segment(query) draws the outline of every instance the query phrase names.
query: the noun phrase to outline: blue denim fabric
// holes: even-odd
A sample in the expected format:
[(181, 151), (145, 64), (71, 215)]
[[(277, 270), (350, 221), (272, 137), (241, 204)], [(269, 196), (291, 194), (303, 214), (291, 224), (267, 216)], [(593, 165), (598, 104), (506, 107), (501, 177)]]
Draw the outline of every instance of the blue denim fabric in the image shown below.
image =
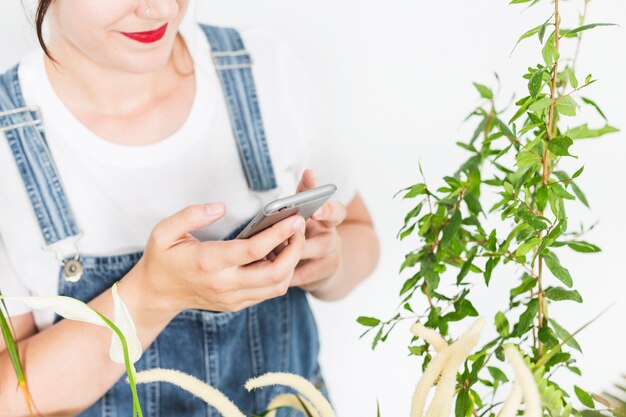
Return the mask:
[(79, 233), (74, 217), (70, 209), (53, 160), (48, 147), (40, 116), (37, 109), (26, 107), (22, 94), (18, 76), (18, 67), (17, 65), (0, 76), (0, 132), (4, 132), (7, 139), (35, 213), (45, 241), (48, 245)]
[[(138, 371), (157, 367), (179, 370), (195, 376), (223, 392), (245, 412), (259, 414), (276, 394), (293, 391), (287, 387), (276, 386), (249, 393), (242, 387), (247, 379), (268, 372), (292, 372), (310, 379), (330, 400), (318, 360), (319, 346), (317, 327), (305, 293), (301, 288), (291, 287), (286, 295), (268, 300), (237, 312), (222, 312), (188, 309), (176, 316), (144, 353), (136, 365)], [(47, 145), (38, 109), (26, 108), (21, 92), (16, 66), (0, 76), (0, 130), (5, 132), (47, 245), (78, 234), (78, 227), (68, 203)], [(214, 61), (221, 81), (242, 165), (250, 190), (265, 191), (276, 187), (276, 181), (265, 136), (250, 64), (251, 60), (237, 31), (233, 29), (201, 25), (210, 43)], [(59, 294), (76, 298), (87, 302), (106, 290), (128, 273), (142, 256), (143, 251), (112, 256), (79, 256), (85, 271), (78, 282), (65, 281), (61, 267), (58, 276)], [(167, 383), (152, 383), (137, 386), (145, 417), (185, 416), (190, 417), (218, 416), (217, 411), (191, 395)], [(130, 416), (132, 412), (131, 393), (123, 375), (107, 393), (78, 416), (85, 417), (107, 417)], [(236, 228), (224, 240), (234, 239), (250, 219)], [(301, 415), (281, 409), (277, 416)], [(55, 323), (62, 318), (55, 316)]]

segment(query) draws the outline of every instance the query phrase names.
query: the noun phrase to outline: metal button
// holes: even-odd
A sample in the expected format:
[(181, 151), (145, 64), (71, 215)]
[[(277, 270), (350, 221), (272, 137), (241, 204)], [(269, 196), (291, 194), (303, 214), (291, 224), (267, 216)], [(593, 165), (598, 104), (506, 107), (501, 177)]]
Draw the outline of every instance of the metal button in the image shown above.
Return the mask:
[(71, 282), (75, 282), (79, 281), (83, 274), (84, 269), (82, 263), (80, 262), (78, 256), (76, 258), (66, 261), (64, 265), (64, 276), (65, 280)]

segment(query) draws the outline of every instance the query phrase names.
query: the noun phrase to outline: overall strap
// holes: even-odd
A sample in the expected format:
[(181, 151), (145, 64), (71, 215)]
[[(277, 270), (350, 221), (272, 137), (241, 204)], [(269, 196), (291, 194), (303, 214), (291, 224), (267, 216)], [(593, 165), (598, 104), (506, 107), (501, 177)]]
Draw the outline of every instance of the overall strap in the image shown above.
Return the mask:
[(57, 169), (48, 147), (38, 108), (27, 107), (24, 101), (18, 77), (18, 64), (0, 76), (0, 133), (4, 133), (16, 163), (44, 238), (47, 245), (79, 234), (75, 219), (70, 208), (59, 177)]
[(240, 35), (235, 29), (212, 26), (200, 24), (210, 44), (212, 56), (222, 87), (242, 165), (249, 188), (255, 191), (265, 191), (277, 188), (276, 181), (269, 152), (252, 72), (252, 60), (245, 48)]

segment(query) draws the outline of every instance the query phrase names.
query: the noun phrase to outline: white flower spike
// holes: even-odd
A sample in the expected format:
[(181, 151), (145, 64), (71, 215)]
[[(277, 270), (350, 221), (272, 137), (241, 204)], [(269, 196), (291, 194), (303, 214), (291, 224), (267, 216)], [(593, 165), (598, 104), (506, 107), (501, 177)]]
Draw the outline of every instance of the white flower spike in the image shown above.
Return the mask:
[(275, 373), (270, 372), (255, 378), (251, 378), (246, 382), (245, 387), (248, 391), (272, 385), (281, 385), (291, 387), (308, 399), (313, 405), (314, 409), (317, 409), (320, 417), (335, 417), (335, 413), (327, 399), (324, 396), (311, 382), (301, 376), (295, 374), (279, 372)]
[(246, 417), (228, 397), (218, 390), (193, 376), (187, 374), (176, 370), (156, 368), (136, 373), (136, 383), (167, 382), (173, 384), (181, 388), (198, 397), (216, 409), (224, 417)]
[(267, 407), (267, 409), (271, 410), (265, 417), (275, 417), (278, 410), (272, 410), (281, 407), (291, 407), (296, 409), (300, 411), (305, 415), (306, 411), (302, 406), (300, 402), (304, 403), (306, 407), (312, 416), (313, 417), (320, 417), (320, 416), (316, 409), (309, 401), (302, 397), (298, 398), (295, 394), (288, 393), (284, 394), (281, 394), (274, 397)]
[(432, 345), (437, 352), (440, 352), (448, 346), (447, 342), (443, 338), (437, 331), (431, 328), (428, 328), (417, 322), (412, 325), (411, 330), (414, 335), (423, 339), (429, 344)]
[(455, 390), (456, 372), (478, 342), (480, 337), (480, 333), (485, 325), (484, 317), (479, 317), (471, 327), (455, 342), (449, 346), (444, 346), (445, 342), (440, 335), (435, 336), (434, 331), (420, 325), (411, 327), (413, 333), (423, 338), (434, 347), (438, 354), (431, 360), (416, 387), (411, 408), (411, 417), (423, 417), (426, 399), (429, 391), (441, 374), (434, 397), (426, 414), (427, 417), (446, 417), (450, 409)]
[[(515, 414), (519, 405), (518, 399), (520, 394), (516, 392), (516, 387), (520, 386), (523, 399), (526, 406), (524, 412), (524, 417), (541, 417), (543, 413), (541, 406), (541, 400), (537, 386), (531, 371), (524, 361), (518, 349), (511, 345), (504, 346), (504, 354), (506, 359), (513, 367), (516, 375), (516, 379), (511, 397), (514, 397), (508, 408), (506, 402), (499, 417), (506, 417), (507, 413)], [(510, 408), (515, 408), (512, 412)]]
[(521, 385), (519, 381), (515, 381), (511, 392), (509, 396), (506, 400), (498, 416), (499, 417), (515, 417), (520, 406), (522, 401), (523, 396), (522, 391)]
[(457, 341), (450, 346), (450, 352), (436, 389), (435, 395), (427, 412), (425, 417), (448, 417), (455, 392), (457, 370), (464, 362), (467, 357), (478, 342), (480, 338), (480, 334), (485, 324), (485, 318), (479, 318)]

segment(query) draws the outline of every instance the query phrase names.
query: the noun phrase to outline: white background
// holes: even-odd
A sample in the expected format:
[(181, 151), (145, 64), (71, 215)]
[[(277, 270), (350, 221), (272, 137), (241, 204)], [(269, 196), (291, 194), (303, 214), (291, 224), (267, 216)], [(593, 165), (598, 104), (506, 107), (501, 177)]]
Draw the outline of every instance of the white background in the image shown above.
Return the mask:
[[(408, 356), (409, 320), (396, 327), (388, 340), (373, 352), (370, 348), (371, 337), (357, 339), (363, 328), (354, 321), (361, 314), (387, 319), (394, 315), (398, 292), (406, 276), (397, 274), (405, 254), (418, 244), (409, 238), (401, 243), (394, 238), (410, 205), (392, 197), (398, 190), (419, 181), (417, 165), (420, 160), (431, 185), (439, 185), (440, 178), (453, 172), (466, 155), (454, 142), (466, 139), (473, 126), (461, 121), (480, 101), (470, 81), (494, 85), (494, 70), (501, 76), (503, 88), (499, 97), (500, 107), (508, 103), (511, 96), (525, 94), (522, 70), (540, 61), (536, 37), (520, 46), (510, 55), (517, 37), (527, 29), (543, 22), (549, 15), (550, 2), (544, 0), (528, 12), (503, 0), (443, 1), (393, 0), (319, 0), (313, 3), (294, 0), (231, 0), (223, 2), (201, 0), (196, 12), (200, 20), (211, 23), (256, 26), (276, 31), (288, 38), (314, 72), (335, 110), (337, 132), (347, 146), (346, 162), (353, 171), (359, 189), (373, 216), (382, 246), (381, 260), (373, 275), (345, 299), (334, 303), (312, 302), (321, 331), (322, 365), (339, 417), (375, 416), (377, 397), (383, 416), (408, 416), (412, 391), (420, 375), (418, 358)], [(625, 232), (623, 170), (626, 156), (623, 132), (598, 140), (579, 142), (572, 148), (586, 168), (579, 182), (591, 203), (591, 209), (570, 209), (570, 224), (600, 222), (586, 238), (605, 250), (597, 255), (575, 255), (562, 251), (561, 260), (570, 270), (585, 301), (583, 305), (565, 302), (550, 310), (569, 330), (575, 329), (613, 301), (616, 305), (578, 338), (586, 354), (579, 360), (585, 379), (577, 381), (563, 373), (562, 382), (567, 388), (572, 382), (597, 391), (611, 386), (626, 369), (624, 321), (626, 317), (623, 240)], [(600, 80), (584, 93), (601, 105), (613, 125), (626, 129), (623, 101), (626, 94), (626, 3), (622, 0), (597, 0), (590, 3), (588, 22), (615, 22), (622, 26), (594, 30), (585, 34), (578, 64), (579, 80), (589, 72)], [(12, 65), (34, 42), (32, 28), (24, 18), (19, 0), (0, 1), (0, 70)], [(517, 275), (505, 273), (494, 276), (492, 289), (471, 300), (487, 314), (507, 304), (507, 292)], [(582, 0), (560, 2), (567, 28), (575, 25), (576, 12), (582, 8)], [(414, 302), (415, 311), (425, 308), (421, 297)], [(589, 112), (590, 122), (597, 125), (600, 121)]]

